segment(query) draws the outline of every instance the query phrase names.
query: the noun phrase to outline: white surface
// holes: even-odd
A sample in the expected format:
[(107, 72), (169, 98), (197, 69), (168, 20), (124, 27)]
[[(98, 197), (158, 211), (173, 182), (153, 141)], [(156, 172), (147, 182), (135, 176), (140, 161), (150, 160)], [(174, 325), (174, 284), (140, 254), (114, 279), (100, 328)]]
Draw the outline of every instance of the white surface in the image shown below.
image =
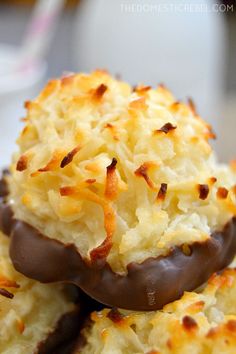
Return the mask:
[(9, 165), (12, 152), (16, 149), (15, 145), (15, 141), (19, 133), (22, 126), (20, 120), (24, 115), (24, 108), (23, 106), (25, 101), (30, 99), (36, 95), (40, 88), (40, 83), (46, 71), (46, 65), (43, 63), (27, 71), (12, 75), (11, 71), (12, 65), (18, 56), (18, 50), (12, 47), (0, 45), (0, 125), (0, 168)]

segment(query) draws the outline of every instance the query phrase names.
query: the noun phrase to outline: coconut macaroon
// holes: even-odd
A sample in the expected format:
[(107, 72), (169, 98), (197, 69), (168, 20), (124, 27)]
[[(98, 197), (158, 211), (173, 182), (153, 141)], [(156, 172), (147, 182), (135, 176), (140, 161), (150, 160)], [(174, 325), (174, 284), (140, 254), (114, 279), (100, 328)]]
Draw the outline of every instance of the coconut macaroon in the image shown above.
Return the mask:
[[(75, 74), (51, 81), (34, 101), (26, 102), (25, 126), (18, 139), (19, 150), (15, 155), (11, 168), (9, 201), (15, 218), (38, 230), (41, 235), (64, 245), (70, 244), (90, 269), (98, 264), (100, 270), (105, 261), (110, 273), (124, 277), (130, 272), (130, 264), (140, 265), (149, 259), (167, 257), (176, 247), (186, 258), (193, 253), (192, 244), (205, 245), (213, 251), (204, 256), (212, 262), (218, 253), (224, 255), (217, 265), (201, 262), (202, 274), (195, 277), (196, 263), (189, 265), (190, 276), (199, 280), (188, 286), (184, 285), (166, 300), (173, 301), (185, 290), (191, 290), (206, 280), (209, 275), (225, 266), (231, 261), (236, 249), (234, 234), (235, 223), (230, 229), (231, 240), (224, 249), (224, 240), (212, 240), (213, 233), (224, 229), (236, 213), (235, 196), (236, 175), (233, 168), (218, 164), (208, 141), (214, 134), (210, 126), (199, 117), (192, 101), (187, 104), (179, 103), (162, 84), (156, 89), (141, 85), (134, 88), (102, 71), (97, 71), (89, 75)], [(107, 304), (130, 308), (130, 304), (118, 303), (114, 300), (105, 299), (104, 295), (92, 293), (81, 282), (81, 273), (78, 269), (76, 283), (98, 300)], [(157, 298), (150, 299), (150, 294), (163, 286), (154, 279), (148, 282), (146, 275), (141, 289), (149, 292), (145, 299), (156, 308)], [(22, 265), (25, 257), (17, 258), (17, 250), (13, 244), (12, 259), (17, 269), (34, 278), (35, 272), (27, 272)], [(111, 290), (99, 281), (105, 292), (110, 296)], [(51, 276), (46, 279), (36, 276), (42, 281), (56, 280)], [(49, 262), (45, 253), (45, 261), (40, 255), (40, 262)], [(122, 291), (114, 290), (120, 300)], [(75, 273), (63, 280), (75, 278)], [(80, 267), (81, 258), (74, 262)], [(182, 267), (185, 263), (185, 257), (181, 262)], [(105, 278), (100, 274), (97, 278)]]
[[(77, 322), (78, 314), (75, 306), (67, 297), (60, 285), (44, 285), (28, 279), (15, 271), (10, 261), (8, 253), (9, 239), (0, 232), (0, 352), (6, 354), (34, 354), (39, 353), (44, 354), (53, 352), (53, 347), (72, 337), (74, 331), (73, 326), (77, 327)], [(63, 321), (68, 325), (71, 332), (70, 334), (64, 326)]]
[[(187, 354), (191, 353), (198, 354), (214, 354), (218, 353), (225, 354), (235, 353), (236, 343), (236, 269), (228, 269), (219, 275), (213, 275), (206, 286), (202, 291), (198, 292), (185, 293), (181, 299), (165, 306), (161, 311), (141, 313), (112, 309), (105, 309), (100, 312), (94, 312), (91, 316), (91, 322), (82, 332), (83, 339), (74, 354), (109, 354), (113, 353), (118, 354), (126, 353), (139, 354), (143, 353), (150, 354)], [(86, 343), (83, 347), (82, 343)]]

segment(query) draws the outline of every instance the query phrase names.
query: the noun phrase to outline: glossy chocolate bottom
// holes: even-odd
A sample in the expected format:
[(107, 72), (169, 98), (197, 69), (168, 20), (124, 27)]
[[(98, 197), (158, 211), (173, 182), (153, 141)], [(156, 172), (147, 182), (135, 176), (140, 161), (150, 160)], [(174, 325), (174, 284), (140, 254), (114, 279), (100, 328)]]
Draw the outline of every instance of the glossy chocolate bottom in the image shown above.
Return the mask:
[(38, 354), (49, 354), (58, 353), (63, 347), (63, 353), (70, 352), (69, 348), (70, 348), (71, 344), (78, 334), (79, 333), (78, 329), (80, 328), (80, 324), (82, 320), (79, 309), (74, 311), (66, 314), (62, 316), (58, 322), (56, 327), (54, 331), (49, 334), (47, 338), (43, 341), (39, 343), (36, 352)]
[(232, 219), (221, 231), (213, 233), (209, 239), (203, 242), (196, 242), (189, 245), (191, 251), (188, 256), (183, 252), (182, 247), (174, 247), (168, 255), (147, 259), (141, 263), (130, 263), (127, 267), (127, 274), (120, 275), (112, 271), (110, 265), (106, 262), (102, 264), (90, 264), (83, 259), (74, 244), (64, 244), (59, 241), (44, 236), (35, 228), (24, 222), (10, 218), (11, 212), (9, 206), (3, 203), (0, 207), (0, 228), (11, 234), (10, 255), (15, 268), (28, 277), (45, 283), (62, 281), (75, 284), (91, 297), (108, 306), (113, 306), (126, 309), (147, 311), (161, 309), (164, 305), (181, 297), (184, 291), (192, 291), (205, 282), (214, 272), (219, 271), (228, 265), (233, 259), (236, 252), (236, 218)]

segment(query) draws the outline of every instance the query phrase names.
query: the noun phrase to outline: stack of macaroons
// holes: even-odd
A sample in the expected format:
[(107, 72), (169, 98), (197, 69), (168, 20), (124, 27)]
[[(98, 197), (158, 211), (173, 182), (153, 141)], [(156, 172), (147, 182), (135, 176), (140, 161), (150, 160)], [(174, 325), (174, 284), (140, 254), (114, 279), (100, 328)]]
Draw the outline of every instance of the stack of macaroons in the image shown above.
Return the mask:
[(46, 354), (58, 353), (57, 348), (61, 345), (75, 336), (78, 326), (79, 314), (79, 310), (75, 304), (71, 301), (63, 288), (60, 284), (52, 284), (44, 285), (29, 279), (15, 271), (8, 256), (9, 246), (9, 238), (0, 233), (0, 353), (5, 354)]
[(36, 99), (26, 104), (25, 126), (18, 139), (19, 151), (15, 154), (11, 167), (9, 204), (14, 216), (10, 223), (11, 245), (10, 255), (17, 270), (28, 276), (43, 282), (62, 281), (73, 282), (94, 298), (104, 304), (134, 310), (155, 310), (180, 297), (184, 291), (191, 291), (206, 281), (212, 274), (228, 265), (233, 259), (236, 249), (235, 194), (236, 175), (233, 168), (218, 163), (208, 142), (214, 135), (210, 127), (198, 115), (192, 102), (185, 104), (178, 102), (163, 85), (154, 90), (147, 86), (132, 87), (126, 83), (116, 80), (105, 72), (97, 71), (89, 75), (74, 74), (50, 82)]
[[(236, 342), (236, 270), (224, 269), (233, 261), (236, 251), (236, 164), (226, 165), (218, 163), (208, 139), (216, 137), (210, 127), (200, 118), (191, 100), (186, 104), (178, 102), (162, 84), (156, 89), (141, 85), (134, 88), (102, 71), (96, 71), (91, 74), (72, 74), (50, 82), (35, 100), (26, 103), (25, 126), (18, 139), (19, 150), (14, 155), (9, 173), (5, 173), (0, 184), (0, 230), (10, 237), (10, 257), (15, 269), (27, 277), (43, 283), (72, 283), (98, 302), (112, 308), (93, 313), (90, 322), (81, 335), (75, 353), (94, 354), (142, 354), (194, 353), (199, 354), (233, 353)], [(49, 315), (54, 308), (58, 316), (53, 315), (56, 324), (63, 310), (63, 306), (56, 307), (61, 295), (58, 285), (44, 285), (28, 280), (24, 280), (38, 289), (42, 289)], [(37, 326), (44, 312), (32, 303), (32, 311), (37, 312)], [(26, 312), (28, 297), (22, 293), (22, 301), (27, 304), (22, 309)], [(94, 307), (85, 304), (84, 313), (93, 311)], [(55, 290), (55, 296), (46, 297), (48, 289)], [(78, 330), (82, 323), (79, 319), (76, 326)], [(220, 275), (213, 274), (224, 271)]]
[(92, 313), (91, 320), (82, 332), (82, 336), (73, 354), (175, 354), (235, 354), (236, 350), (236, 269), (227, 269), (222, 273), (211, 277), (204, 289), (198, 292), (186, 292), (181, 299), (167, 305), (160, 311), (152, 312), (133, 312), (121, 310), (109, 309)]

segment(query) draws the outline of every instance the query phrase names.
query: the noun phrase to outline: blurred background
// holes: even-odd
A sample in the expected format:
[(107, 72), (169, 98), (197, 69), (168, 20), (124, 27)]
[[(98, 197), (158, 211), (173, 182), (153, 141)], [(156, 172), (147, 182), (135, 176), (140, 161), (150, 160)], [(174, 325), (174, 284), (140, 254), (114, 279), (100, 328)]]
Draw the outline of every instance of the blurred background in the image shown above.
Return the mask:
[(150, 84), (155, 86), (159, 83), (165, 83), (175, 94), (177, 98), (185, 100), (189, 97), (193, 98), (199, 113), (212, 124), (218, 136), (214, 143), (221, 160), (228, 160), (236, 158), (235, 132), (236, 128), (236, 1), (186, 0), (74, 0), (67, 1), (58, 0), (0, 0), (0, 153), (0, 166), (7, 165), (14, 147), (14, 142), (20, 128), (20, 120), (24, 115), (23, 102), (35, 96), (49, 78), (61, 76), (64, 71), (90, 71), (97, 68), (104, 68), (134, 85), (138, 83)]

